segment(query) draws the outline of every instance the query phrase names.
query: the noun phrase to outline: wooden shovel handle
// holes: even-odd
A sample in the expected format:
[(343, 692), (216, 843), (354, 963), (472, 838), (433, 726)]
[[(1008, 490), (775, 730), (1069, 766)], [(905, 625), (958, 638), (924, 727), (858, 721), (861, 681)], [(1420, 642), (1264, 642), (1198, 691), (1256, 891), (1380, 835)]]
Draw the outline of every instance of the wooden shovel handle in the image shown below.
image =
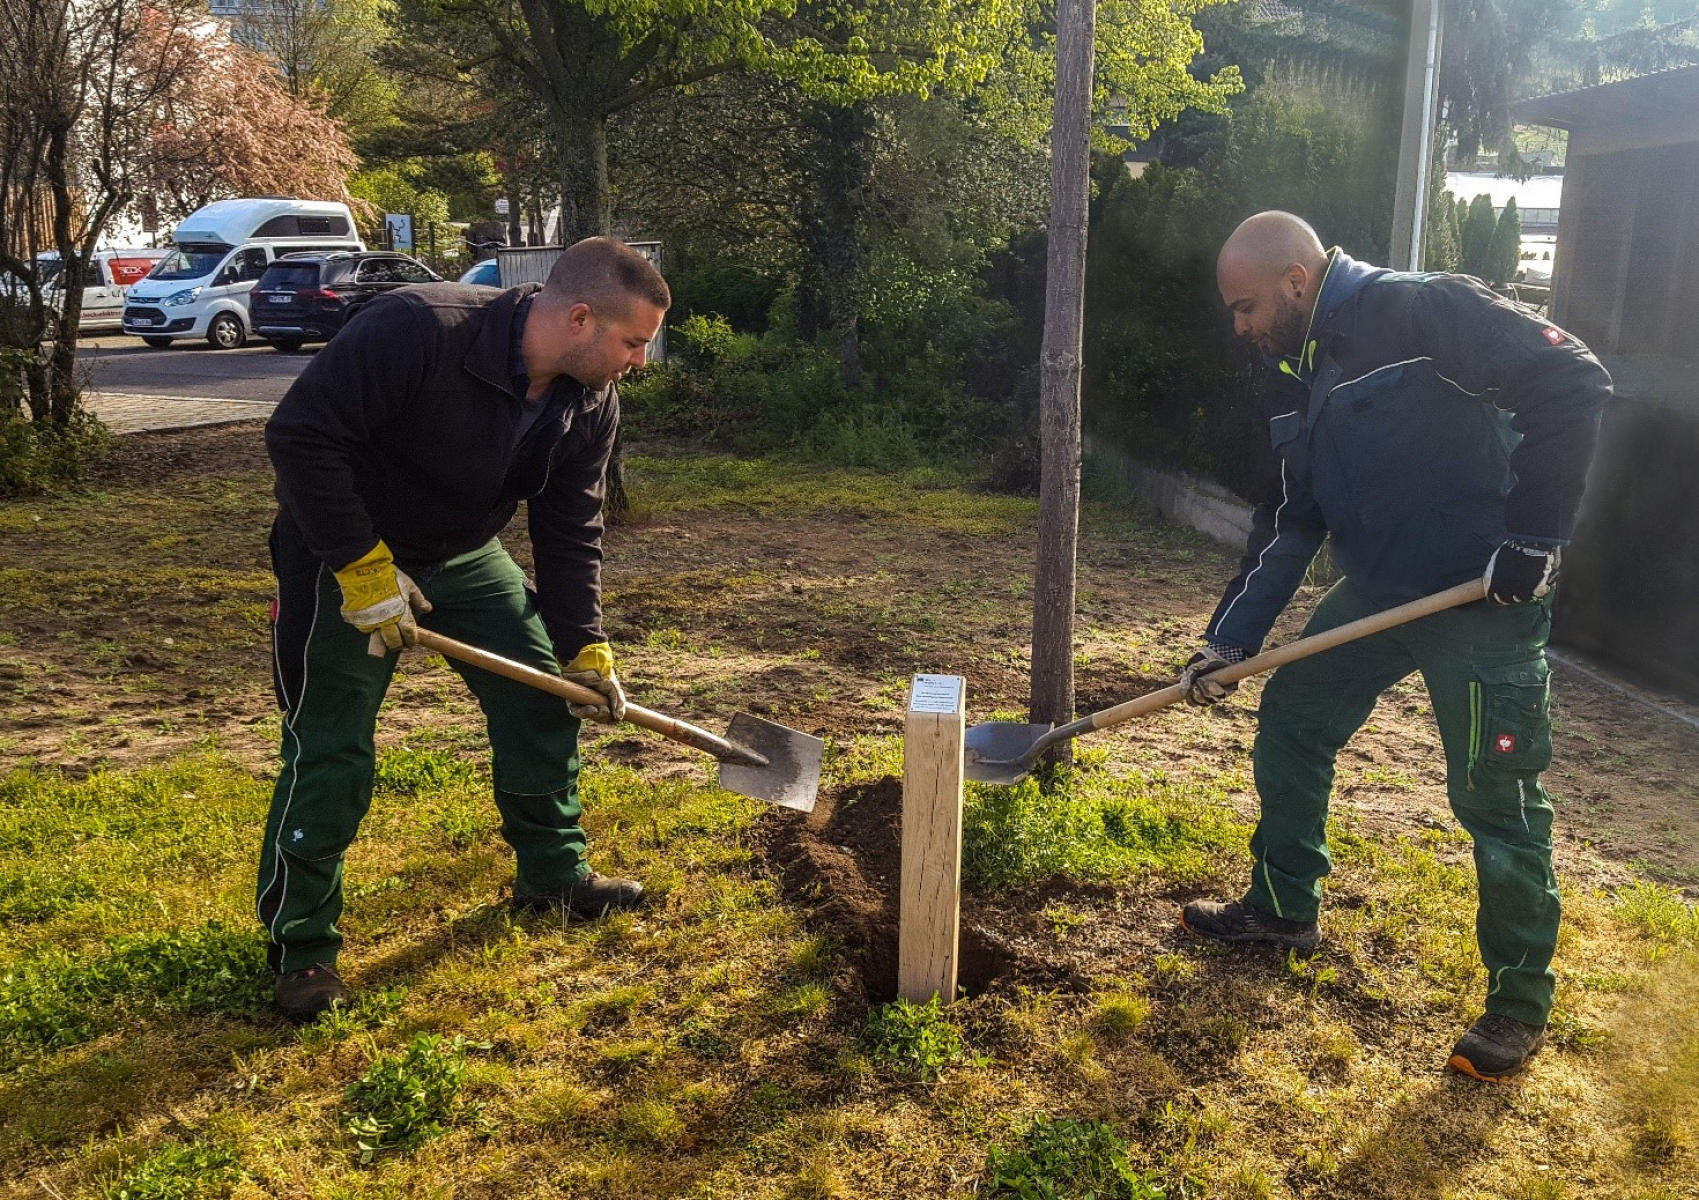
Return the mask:
[[(606, 707), (606, 697), (594, 690), (420, 627), (417, 634), (417, 645), (512, 680), (556, 695), (572, 703)], [(712, 755), (718, 759), (758, 766), (770, 765), (764, 757), (695, 726), (633, 703), (627, 703), (623, 720)]]
[[(1479, 578), (1437, 593), (1281, 646), (1212, 673), (1210, 677), (1222, 683), (1232, 683), (1378, 632), (1461, 605), (1486, 598), (1485, 581)], [(1078, 732), (1101, 730), (1185, 699), (1187, 689), (1179, 683), (1097, 712), (1075, 723), (1086, 726)]]

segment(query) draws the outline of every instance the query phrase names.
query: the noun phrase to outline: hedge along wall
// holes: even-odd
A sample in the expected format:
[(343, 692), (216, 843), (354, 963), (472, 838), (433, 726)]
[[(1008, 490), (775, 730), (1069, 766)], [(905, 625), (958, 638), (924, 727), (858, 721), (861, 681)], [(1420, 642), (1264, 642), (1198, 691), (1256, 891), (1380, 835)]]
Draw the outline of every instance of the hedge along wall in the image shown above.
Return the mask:
[(1699, 701), (1699, 366), (1641, 361), (1606, 361), (1617, 381), (1618, 397), (1607, 410), (1573, 543), (1566, 554), (1554, 619), (1554, 642), (1586, 652), (1644, 682)]

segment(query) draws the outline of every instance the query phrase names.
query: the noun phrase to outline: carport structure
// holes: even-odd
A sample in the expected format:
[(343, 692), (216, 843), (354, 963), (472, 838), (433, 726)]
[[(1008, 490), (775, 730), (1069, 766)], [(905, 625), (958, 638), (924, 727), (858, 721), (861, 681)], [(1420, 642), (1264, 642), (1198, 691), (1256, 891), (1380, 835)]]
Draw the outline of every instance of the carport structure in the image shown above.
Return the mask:
[(1688, 66), (1527, 100), (1513, 109), (1517, 122), (1565, 129), (1569, 134), (1549, 315), (1591, 347), (1612, 371), (1619, 401), (1607, 413), (1598, 454), (1559, 597), (1555, 640), (1589, 652), (1635, 676), (1699, 699), (1699, 332), (1695, 331), (1694, 297), (1699, 296), (1699, 66)]

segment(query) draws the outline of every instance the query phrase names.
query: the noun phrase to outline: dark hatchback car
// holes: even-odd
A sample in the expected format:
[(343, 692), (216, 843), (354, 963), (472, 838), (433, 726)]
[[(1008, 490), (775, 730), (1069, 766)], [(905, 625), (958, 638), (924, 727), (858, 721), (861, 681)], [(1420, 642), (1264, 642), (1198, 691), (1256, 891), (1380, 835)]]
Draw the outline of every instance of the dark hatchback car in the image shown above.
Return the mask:
[(330, 252), (285, 255), (268, 266), (250, 295), (250, 318), (255, 333), (283, 351), (294, 351), (305, 343), (329, 340), (354, 313), (376, 296), (408, 285), (446, 282), (423, 265), (406, 255), (389, 252)]

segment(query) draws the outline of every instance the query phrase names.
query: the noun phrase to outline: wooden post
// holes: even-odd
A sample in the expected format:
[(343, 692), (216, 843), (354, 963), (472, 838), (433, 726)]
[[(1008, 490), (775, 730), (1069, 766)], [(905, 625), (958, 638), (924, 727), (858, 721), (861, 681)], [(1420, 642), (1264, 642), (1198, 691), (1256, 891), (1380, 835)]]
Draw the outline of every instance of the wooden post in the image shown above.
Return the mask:
[(906, 1000), (924, 1005), (936, 994), (946, 1004), (956, 999), (965, 724), (965, 681), (957, 676), (915, 675), (905, 723), (899, 940), (898, 994)]

